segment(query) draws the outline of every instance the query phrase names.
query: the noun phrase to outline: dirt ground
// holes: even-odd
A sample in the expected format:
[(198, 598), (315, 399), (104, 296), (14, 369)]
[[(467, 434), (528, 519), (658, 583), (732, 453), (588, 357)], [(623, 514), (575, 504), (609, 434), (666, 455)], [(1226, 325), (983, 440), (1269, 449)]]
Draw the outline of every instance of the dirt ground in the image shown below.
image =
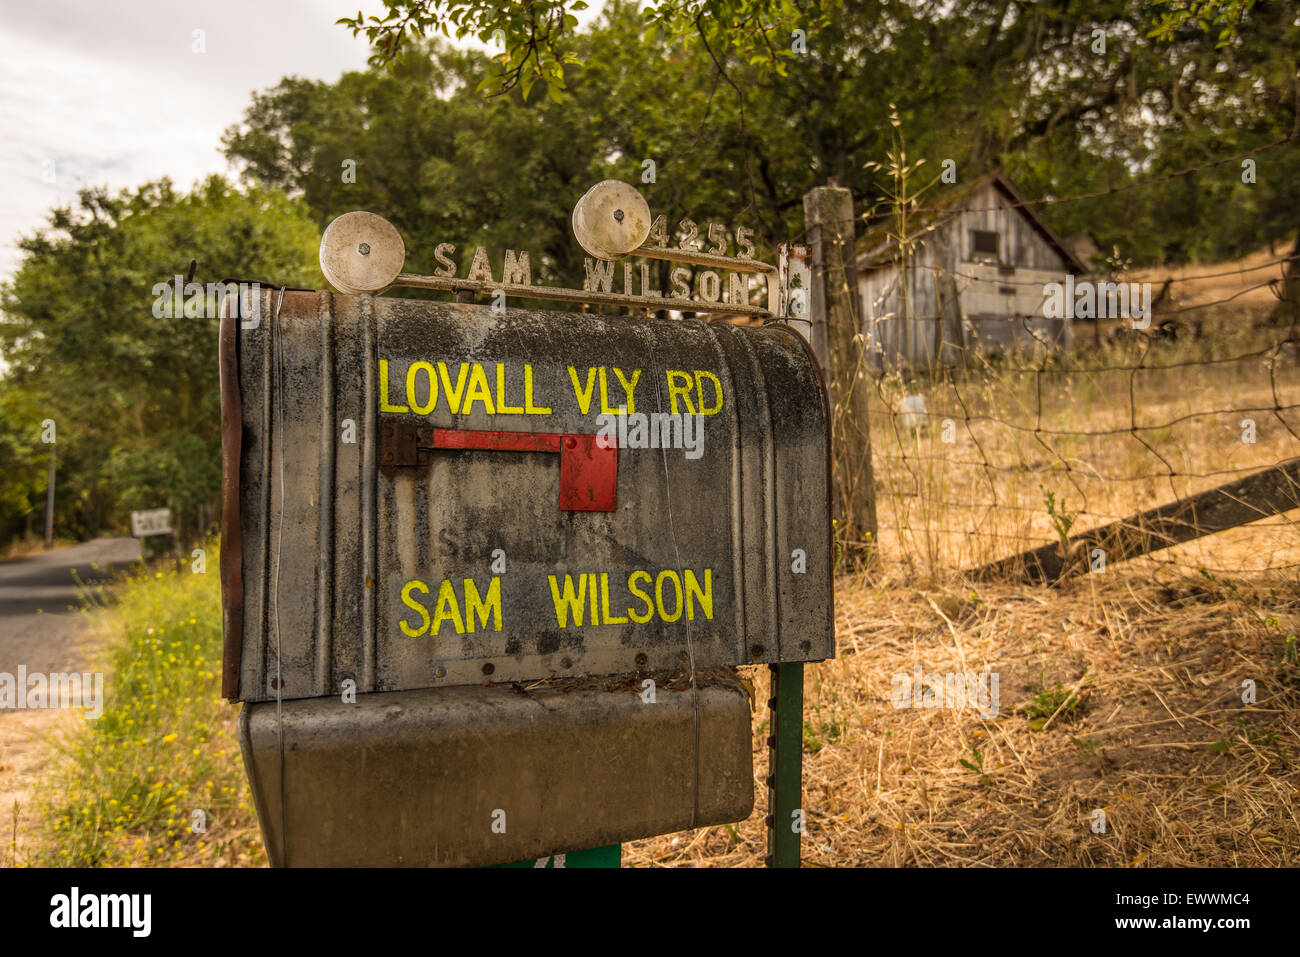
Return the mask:
[(45, 710), (0, 711), (0, 866), (21, 865), (34, 857), (39, 849), (43, 827), (38, 810), (38, 801), (44, 781), (57, 752), (53, 743), (73, 729), (80, 716), (70, 709), (43, 709)]

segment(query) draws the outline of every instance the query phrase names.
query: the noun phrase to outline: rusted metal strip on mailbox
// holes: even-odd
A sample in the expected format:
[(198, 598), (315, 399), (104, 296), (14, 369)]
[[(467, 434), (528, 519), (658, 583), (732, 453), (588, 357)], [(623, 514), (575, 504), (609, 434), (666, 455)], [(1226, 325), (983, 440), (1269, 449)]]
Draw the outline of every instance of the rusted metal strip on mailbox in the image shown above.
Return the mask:
[(221, 575), (224, 648), (222, 675), (222, 695), (227, 698), (237, 697), (240, 659), (242, 652), (244, 602), (242, 564), (242, 529), (240, 505), (240, 479), (243, 427), (237, 340), (239, 322), (237, 310), (232, 313), (223, 313), (219, 328), (219, 385), (222, 409), (222, 495), (220, 571)]
[[(788, 328), (614, 317), (327, 294), (286, 293), (277, 320), (238, 331), (238, 393), (223, 391), (223, 438), (240, 434), (238, 463), (225, 456), (227, 489), (237, 467), (239, 544), (228, 525), (222, 575), (228, 603), (225, 669), (239, 681), (225, 693), (250, 702), (337, 695), (350, 678), (361, 693), (578, 675), (739, 664), (821, 660), (833, 654), (827, 412), (818, 372), (802, 340)], [(690, 448), (645, 447), (648, 432), (687, 444), (686, 416), (703, 429), (698, 458)], [(596, 437), (622, 408), (629, 412), (607, 450)], [(583, 511), (565, 505), (566, 486), (588, 495)], [(588, 444), (586, 458), (564, 448), (565, 436)], [(553, 450), (558, 436), (559, 456), (516, 451), (523, 446)], [(234, 628), (236, 595), (243, 629)]]

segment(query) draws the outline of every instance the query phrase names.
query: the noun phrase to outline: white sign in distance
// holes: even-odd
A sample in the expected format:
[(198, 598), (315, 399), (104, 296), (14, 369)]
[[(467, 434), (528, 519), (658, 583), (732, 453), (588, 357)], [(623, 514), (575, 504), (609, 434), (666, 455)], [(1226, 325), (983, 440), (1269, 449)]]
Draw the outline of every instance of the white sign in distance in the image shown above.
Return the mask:
[(171, 510), (167, 508), (140, 511), (131, 512), (132, 536), (138, 538), (147, 536), (172, 533), (171, 520)]

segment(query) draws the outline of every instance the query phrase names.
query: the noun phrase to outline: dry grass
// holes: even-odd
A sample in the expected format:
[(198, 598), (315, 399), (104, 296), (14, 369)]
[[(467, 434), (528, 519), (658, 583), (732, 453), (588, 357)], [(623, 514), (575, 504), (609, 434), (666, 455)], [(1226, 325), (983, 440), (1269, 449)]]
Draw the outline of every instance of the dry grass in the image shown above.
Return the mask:
[[(962, 583), (901, 588), (888, 574), (869, 584), (840, 580), (837, 594), (839, 658), (809, 668), (805, 722), (804, 864), (818, 866), (1295, 866), (1300, 838), (1300, 673), (1286, 640), (1300, 626), (1300, 587), (1295, 580), (1237, 584), (1237, 596), (1204, 579), (1180, 575), (1159, 580), (1134, 566), (1130, 573), (1088, 577), (1058, 589)], [(755, 716), (756, 811), (746, 822), (634, 842), (625, 851), (627, 865), (758, 866), (764, 856), (765, 756), (762, 708)], [(895, 708), (890, 696), (893, 675), (911, 675), (916, 664), (928, 672), (998, 673), (1001, 704), (997, 717), (982, 718), (977, 710)], [(1057, 688), (1075, 691), (1080, 704), (1037, 731), (1025, 707)], [(1241, 702), (1244, 679), (1257, 682), (1256, 704)], [(1106, 812), (1106, 833), (1092, 832), (1095, 810)]]
[(1289, 244), (1283, 244), (1270, 251), (1267, 246), (1237, 260), (1214, 263), (1136, 270), (1126, 278), (1134, 282), (1151, 282), (1153, 295), (1157, 295), (1166, 279), (1174, 279), (1170, 297), (1165, 300), (1172, 309), (1187, 309), (1191, 307), (1207, 307), (1217, 303), (1231, 302), (1235, 310), (1250, 309), (1269, 310), (1277, 301), (1264, 283), (1278, 276), (1280, 267), (1277, 262), (1291, 253)]
[[(43, 538), (36, 536), (28, 536), (16, 539), (0, 549), (0, 561), (36, 554), (46, 550)], [(59, 537), (54, 540), (52, 548), (59, 548), (78, 544), (78, 540)]]
[[(1270, 351), (1286, 330), (1244, 328), (1208, 341), (1129, 344), (1087, 351), (1068, 369), (1017, 356), (942, 381), (908, 381), (898, 374), (876, 381), (871, 424), (881, 546), (917, 570), (934, 576), (955, 568), (971, 568), (1059, 538), (1059, 528), (1046, 503), (1078, 533), (1220, 485), (1300, 455), (1300, 360)], [(1163, 558), (1181, 558), (1186, 567), (1212, 566), (1234, 571), (1293, 565), (1300, 561), (1300, 539), (1293, 521), (1272, 516), (1249, 531), (1253, 554), (1242, 564), (1225, 563), (1222, 537), (1191, 543)], [(924, 395), (928, 416), (914, 429), (896, 412), (904, 395)]]

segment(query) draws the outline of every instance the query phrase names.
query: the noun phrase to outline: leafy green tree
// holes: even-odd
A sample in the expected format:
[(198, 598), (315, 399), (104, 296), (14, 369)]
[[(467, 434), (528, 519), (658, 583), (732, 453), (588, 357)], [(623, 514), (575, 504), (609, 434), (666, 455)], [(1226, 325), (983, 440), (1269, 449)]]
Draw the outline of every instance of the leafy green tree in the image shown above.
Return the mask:
[[(525, 0), (521, 2), (482, 2), (478, 0), (387, 0), (383, 15), (347, 17), (338, 20), (356, 35), (365, 33), (373, 49), (372, 63), (385, 64), (396, 58), (411, 40), (435, 32), (460, 39), (470, 35), (503, 47), (495, 58), (496, 69), (480, 79), (479, 88), (499, 93), (520, 87), (526, 99), (535, 82), (542, 81), (550, 98), (559, 101), (558, 92), (566, 87), (565, 65), (582, 62), (581, 54), (566, 47), (577, 35), (578, 19), (574, 14), (589, 8), (584, 0)], [(680, 41), (700, 42), (711, 50), (733, 48), (752, 65), (762, 66), (784, 76), (787, 61), (799, 54), (789, 41), (794, 32), (816, 30), (844, 5), (840, 2), (800, 3), (789, 0), (658, 0), (644, 5), (643, 22)]]
[(0, 394), (6, 413), (0, 436), (0, 452), (22, 466), (0, 477), (0, 502), (8, 503), (10, 532), (25, 509), (31, 511), (44, 462), (30, 444), (47, 417), (57, 424), (58, 488), (56, 515), (60, 532), (82, 536), (126, 528), (129, 509), (170, 505), (182, 535), (194, 531), (202, 508), (210, 515), (220, 487), (216, 315), (157, 308), (160, 284), (171, 282), (196, 258), (200, 283), (233, 278), (299, 286), (313, 284), (318, 232), (300, 204), (274, 189), (239, 190), (215, 175), (183, 195), (165, 180), (115, 194), (101, 188), (81, 190), (76, 204), (53, 209), (46, 228), (20, 241), (23, 259), (12, 281), (0, 288), (0, 350), (9, 366)]
[[(393, 63), (426, 33), (505, 39), (503, 54), (479, 59), (464, 83), (501, 94), (518, 88), (527, 74), (572, 96), (572, 110), (605, 107), (607, 154), (639, 159), (676, 151), (688, 157), (662, 192), (686, 199), (691, 214), (717, 200), (727, 212), (744, 209), (773, 241), (800, 230), (800, 194), (830, 176), (852, 189), (866, 208), (881, 199), (884, 185), (862, 169), (888, 151), (887, 104), (895, 102), (917, 156), (953, 160), (963, 180), (997, 167), (1007, 170), (1034, 197), (1098, 196), (1043, 209), (1064, 233), (1086, 229), (1139, 263), (1235, 255), (1295, 230), (1296, 182), (1283, 172), (1300, 160), (1295, 127), (1300, 30), (1290, 4), (1276, 0), (1179, 0), (1155, 5), (1137, 0), (969, 0), (958, 7), (928, 0), (802, 3), (785, 0), (660, 0), (640, 5), (612, 3), (591, 35), (576, 33), (566, 2), (505, 3), (488, 0), (387, 0), (384, 15), (339, 21), (373, 41), (375, 64)], [(1219, 162), (1270, 145), (1255, 183), (1243, 182), (1239, 161)], [(587, 80), (599, 86), (604, 100), (583, 96)], [(705, 185), (708, 179), (740, 184), (731, 190)], [(1241, 212), (1224, 225), (1223, 207)], [(524, 99), (535, 108), (546, 96)]]
[(19, 536), (37, 534), (41, 531), (50, 447), (42, 443), (40, 437), (42, 418), (39, 414), (43, 406), (34, 396), (14, 388), (8, 380), (0, 379), (0, 544)]
[(476, 243), (493, 249), (523, 247), (531, 250), (534, 280), (552, 278), (575, 267), (573, 244), (564, 240), (572, 200), (589, 186), (599, 154), (598, 116), (547, 102), (525, 111), (521, 90), (485, 102), (472, 88), (471, 78), (483, 70), (483, 56), (425, 44), (405, 50), (388, 70), (351, 71), (332, 84), (288, 78), (273, 89), (256, 95), (243, 123), (226, 132), (225, 150), (252, 182), (284, 187), (303, 198), (319, 226), (350, 209), (369, 209), (393, 221), (407, 245), (407, 269), (432, 271), (434, 246), (445, 241), (456, 244), (455, 257), (468, 256)]

